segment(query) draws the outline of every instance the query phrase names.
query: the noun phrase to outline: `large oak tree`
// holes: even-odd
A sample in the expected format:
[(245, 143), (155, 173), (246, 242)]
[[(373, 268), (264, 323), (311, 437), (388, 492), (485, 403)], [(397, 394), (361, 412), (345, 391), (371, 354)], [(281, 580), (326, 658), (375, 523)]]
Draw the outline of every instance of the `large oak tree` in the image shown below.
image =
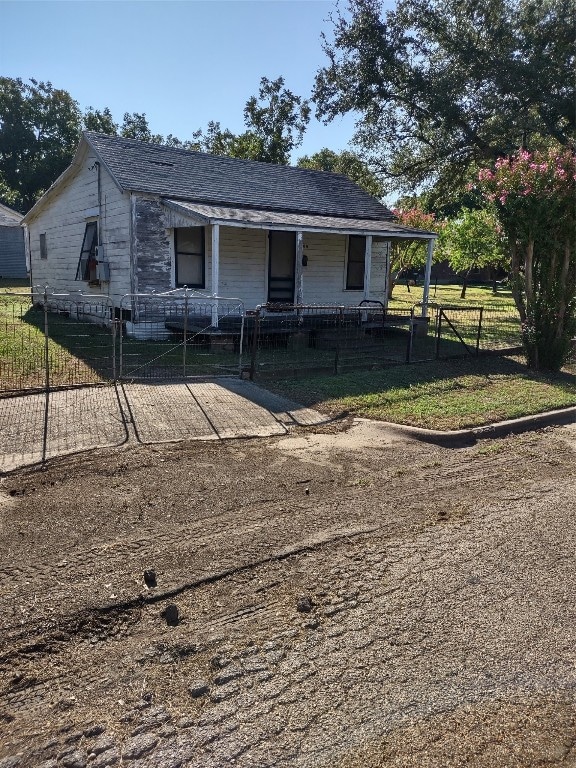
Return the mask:
[(573, 0), (399, 0), (395, 8), (384, 12), (380, 0), (349, 0), (346, 9), (337, 11), (333, 19), (333, 36), (324, 38), (324, 49), (330, 62), (317, 73), (314, 96), (319, 117), (327, 121), (349, 112), (358, 114), (356, 141), (373, 165), (404, 191), (425, 187), (433, 188), (440, 203), (467, 181), (471, 168), (508, 154), (521, 147), (536, 148), (554, 143), (564, 145), (574, 142), (576, 123), (574, 30), (576, 12)]

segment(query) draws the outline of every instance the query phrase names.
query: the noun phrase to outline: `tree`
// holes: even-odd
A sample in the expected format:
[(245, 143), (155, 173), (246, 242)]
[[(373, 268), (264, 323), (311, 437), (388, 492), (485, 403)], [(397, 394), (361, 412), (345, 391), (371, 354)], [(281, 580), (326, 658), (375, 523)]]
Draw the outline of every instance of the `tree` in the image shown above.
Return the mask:
[(33, 79), (26, 83), (20, 79), (0, 77), (0, 194), (2, 200), (23, 212), (27, 211), (41, 194), (47, 189), (69, 164), (76, 148), (81, 124), (81, 114), (77, 103), (66, 91), (54, 88), (50, 82), (41, 82)]
[(284, 79), (280, 77), (272, 81), (263, 76), (260, 82), (258, 97), (252, 96), (246, 103), (244, 110), (244, 121), (247, 129), (244, 133), (236, 134), (227, 129), (222, 129), (220, 122), (210, 121), (205, 133), (201, 129), (194, 133), (194, 148), (210, 153), (279, 164), (288, 164), (292, 150), (300, 144), (310, 118), (310, 108), (308, 102), (296, 96), (289, 90), (284, 87)]
[(196, 150), (218, 155), (228, 156), (243, 159), (260, 160), (263, 155), (263, 149), (261, 141), (251, 131), (240, 134), (234, 134), (228, 129), (223, 129), (218, 121), (209, 121), (206, 131), (199, 130), (194, 132), (191, 148)]
[(301, 144), (310, 116), (310, 108), (307, 100), (303, 100), (284, 87), (284, 78), (280, 77), (272, 81), (262, 76), (258, 96), (252, 96), (247, 102), (244, 109), (244, 120), (249, 131), (261, 141), (261, 155), (259, 159), (269, 163), (288, 164), (292, 150)]
[(124, 113), (123, 120), (119, 135), (125, 138), (129, 138), (148, 143), (163, 144), (164, 140), (163, 136), (159, 134), (152, 134), (149, 127), (146, 115), (145, 113)]
[(300, 167), (337, 173), (345, 175), (374, 197), (381, 198), (386, 194), (383, 185), (377, 176), (373, 173), (365, 162), (356, 154), (347, 150), (337, 153), (327, 148), (325, 148), (310, 156), (304, 156), (298, 159), (297, 164)]
[(357, 112), (360, 116), (355, 140), (370, 157), (372, 165), (401, 189), (434, 188), (437, 201), (447, 200), (455, 189), (463, 189), (470, 171), (522, 147), (541, 148), (551, 143), (567, 146), (576, 136), (574, 25), (574, 0), (399, 0), (395, 8), (382, 13), (380, 0), (348, 0), (347, 12), (337, 11), (332, 40), (324, 39), (324, 48), (330, 63), (318, 72), (314, 92), (318, 115), (327, 122), (344, 113)]
[[(389, 273), (388, 278), (388, 297), (392, 298), (393, 289), (404, 270), (424, 267), (427, 259), (427, 241), (416, 239), (403, 239), (395, 238), (391, 244)], [(416, 206), (404, 209), (392, 209), (399, 224), (411, 228), (422, 229), (427, 231), (440, 232), (443, 226), (442, 222), (437, 221), (434, 213), (428, 213)]]
[(465, 272), (461, 294), (461, 298), (465, 298), (468, 278), (473, 269), (489, 267), (494, 275), (499, 267), (505, 266), (507, 261), (501, 229), (493, 209), (471, 209), (463, 208), (457, 217), (446, 222), (442, 234), (442, 255), (447, 258), (452, 269), (456, 272)]
[(114, 120), (110, 110), (107, 106), (102, 110), (95, 109), (91, 106), (84, 112), (83, 119), (83, 126), (85, 130), (97, 132), (112, 135), (118, 135), (118, 125)]
[(499, 159), (493, 168), (482, 169), (479, 175), (480, 184), (487, 199), (493, 203), (509, 244), (511, 255), (511, 288), (522, 322), (524, 344), (528, 363), (531, 368), (558, 370), (566, 360), (576, 328), (576, 154), (573, 150), (534, 152), (520, 151), (509, 157)]

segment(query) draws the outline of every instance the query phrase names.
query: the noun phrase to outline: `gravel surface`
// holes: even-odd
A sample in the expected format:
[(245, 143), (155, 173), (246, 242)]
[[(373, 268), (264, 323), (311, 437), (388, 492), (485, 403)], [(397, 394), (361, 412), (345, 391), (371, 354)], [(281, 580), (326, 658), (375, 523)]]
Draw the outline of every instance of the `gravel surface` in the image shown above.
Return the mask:
[[(55, 461), (43, 472), (20, 471), (0, 484), (0, 528), (4, 551), (0, 567), (0, 768), (132, 766), (136, 768), (306, 766), (353, 768), (380, 766), (576, 766), (576, 657), (574, 517), (576, 494), (576, 427), (556, 428), (452, 450), (410, 441), (366, 422), (292, 432), (289, 436), (256, 440), (115, 448)], [(144, 585), (145, 570), (154, 570), (157, 587)]]

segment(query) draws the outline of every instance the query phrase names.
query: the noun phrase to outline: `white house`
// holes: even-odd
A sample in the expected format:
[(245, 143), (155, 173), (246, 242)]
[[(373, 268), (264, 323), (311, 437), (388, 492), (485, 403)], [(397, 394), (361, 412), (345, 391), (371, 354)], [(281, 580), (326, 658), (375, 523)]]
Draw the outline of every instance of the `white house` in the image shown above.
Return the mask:
[(0, 204), (0, 278), (15, 278), (22, 279), (27, 277), (27, 269), (25, 251), (24, 230), (21, 225), (22, 215), (4, 205)]
[(435, 234), (398, 226), (389, 210), (343, 175), (230, 158), (145, 143), (86, 131), (71, 164), (23, 219), (28, 228), (32, 284), (59, 292), (82, 291), (108, 295), (116, 307), (124, 295), (167, 291), (185, 286), (210, 295), (240, 297), (247, 309), (267, 303), (356, 305), (365, 298), (385, 300), (389, 242), (394, 238), (416, 238), (428, 240), (430, 264)]

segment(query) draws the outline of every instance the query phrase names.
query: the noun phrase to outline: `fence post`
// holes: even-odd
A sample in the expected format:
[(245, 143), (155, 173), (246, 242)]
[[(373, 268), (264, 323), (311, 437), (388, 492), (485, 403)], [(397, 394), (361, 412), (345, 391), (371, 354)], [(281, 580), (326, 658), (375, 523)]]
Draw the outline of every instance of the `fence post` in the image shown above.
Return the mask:
[(239, 376), (242, 380), (243, 374), (243, 350), (245, 330), (245, 317), (246, 315), (244, 306), (242, 304), (241, 309), (241, 324), (240, 328), (239, 351), (239, 357), (238, 364)]
[(440, 349), (442, 322), (443, 312), (443, 308), (439, 306), (438, 311), (438, 317), (436, 333), (435, 354), (435, 358), (439, 360), (440, 354)]
[(44, 323), (44, 353), (45, 375), (45, 395), (44, 414), (43, 429), (42, 452), (42, 464), (46, 463), (47, 452), (48, 430), (49, 402), (50, 380), (49, 340), (48, 302), (47, 295), (47, 287), (45, 287), (43, 295)]
[(122, 300), (121, 298), (119, 309), (119, 332), (120, 330), (119, 339), (119, 379), (121, 380), (123, 377), (123, 335), (124, 337), (123, 328), (123, 311)]
[(184, 287), (184, 307), (183, 330), (183, 373), (184, 379), (186, 376), (187, 352), (187, 332), (188, 310), (188, 289)]
[(483, 307), (480, 307), (480, 312), (479, 316), (477, 336), (476, 343), (476, 356), (480, 355), (479, 354), (481, 335), (482, 328), (483, 312)]
[(339, 306), (338, 311), (337, 329), (336, 342), (335, 356), (334, 363), (334, 374), (337, 375), (339, 374), (340, 354), (341, 341), (341, 337), (343, 325), (343, 308)]
[(254, 316), (254, 322), (252, 332), (252, 340), (251, 359), (249, 377), (250, 381), (254, 381), (257, 359), (257, 353), (258, 341), (260, 326), (260, 308), (256, 308)]
[(117, 380), (116, 371), (116, 346), (117, 324), (117, 319), (113, 316), (111, 321), (112, 339), (112, 367), (113, 381), (115, 385)]
[(406, 354), (406, 363), (411, 363), (412, 353), (412, 349), (414, 329), (414, 307), (411, 307), (410, 314), (409, 332), (408, 339)]

